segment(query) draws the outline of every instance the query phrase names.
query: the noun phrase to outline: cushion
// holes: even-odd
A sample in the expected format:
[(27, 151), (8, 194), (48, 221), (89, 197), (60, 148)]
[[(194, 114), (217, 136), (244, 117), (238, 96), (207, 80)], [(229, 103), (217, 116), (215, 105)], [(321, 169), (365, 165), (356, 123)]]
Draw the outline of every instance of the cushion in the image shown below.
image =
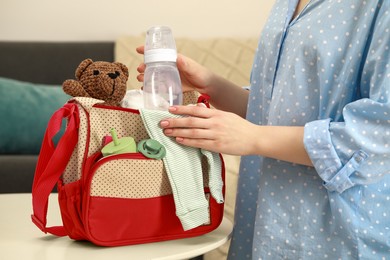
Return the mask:
[(0, 154), (37, 154), (39, 153), (43, 137), (49, 120), (52, 114), (65, 103), (70, 97), (62, 91), (62, 87), (58, 85), (48, 85), (36, 84), (0, 77), (0, 119), (1, 123), (0, 132)]

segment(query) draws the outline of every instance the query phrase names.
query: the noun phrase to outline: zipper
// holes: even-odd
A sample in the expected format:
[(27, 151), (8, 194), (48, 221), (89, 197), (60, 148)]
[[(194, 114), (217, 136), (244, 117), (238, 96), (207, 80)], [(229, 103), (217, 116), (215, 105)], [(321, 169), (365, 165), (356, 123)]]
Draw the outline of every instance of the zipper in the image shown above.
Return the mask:
[(83, 179), (83, 185), (85, 188), (85, 190), (89, 190), (90, 186), (91, 179), (98, 168), (100, 168), (102, 165), (111, 161), (120, 160), (154, 160), (149, 158), (148, 158), (141, 153), (140, 152), (132, 153), (125, 153), (114, 155), (107, 156), (103, 157), (101, 153), (102, 152), (98, 152), (94, 154), (87, 160), (88, 162), (84, 168), (83, 173), (84, 178)]
[(125, 153), (107, 156), (101, 158), (96, 161), (96, 162), (91, 168), (90, 172), (93, 172), (103, 164), (104, 164), (110, 161), (118, 160), (133, 159), (139, 160), (143, 159), (146, 160), (150, 160), (152, 159), (148, 158), (141, 153), (140, 152), (137, 152), (133, 153)]

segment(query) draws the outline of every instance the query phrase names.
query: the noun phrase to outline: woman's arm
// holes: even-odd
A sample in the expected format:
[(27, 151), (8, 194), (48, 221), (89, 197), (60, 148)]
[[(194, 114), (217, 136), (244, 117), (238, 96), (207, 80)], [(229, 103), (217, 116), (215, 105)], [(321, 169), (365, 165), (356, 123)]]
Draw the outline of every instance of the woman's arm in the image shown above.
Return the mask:
[(196, 106), (172, 106), (169, 111), (173, 114), (186, 115), (185, 117), (179, 118), (167, 118), (159, 123), (167, 136), (175, 137), (178, 142), (184, 145), (205, 149), (211, 151), (235, 155), (258, 155), (295, 163), (311, 166), (312, 164), (305, 150), (303, 142), (304, 127), (270, 126), (260, 126), (252, 123), (233, 113)]
[[(184, 55), (178, 54), (177, 65), (180, 74), (183, 90), (184, 91), (190, 91), (194, 90), (200, 93), (210, 95), (210, 103), (215, 107), (222, 110), (234, 113), (244, 118), (246, 114), (248, 96), (248, 92), (235, 84), (214, 73), (210, 70)], [(141, 63), (137, 69), (140, 74), (136, 77), (138, 81), (142, 82), (146, 65)], [(144, 54), (144, 47), (142, 45), (136, 49), (139, 54)]]
[(205, 94), (210, 95), (210, 101), (211, 105), (218, 109), (225, 111), (235, 113), (245, 119), (246, 114), (249, 92), (241, 87), (240, 87), (220, 76), (214, 73), (210, 80), (209, 86), (205, 90)]

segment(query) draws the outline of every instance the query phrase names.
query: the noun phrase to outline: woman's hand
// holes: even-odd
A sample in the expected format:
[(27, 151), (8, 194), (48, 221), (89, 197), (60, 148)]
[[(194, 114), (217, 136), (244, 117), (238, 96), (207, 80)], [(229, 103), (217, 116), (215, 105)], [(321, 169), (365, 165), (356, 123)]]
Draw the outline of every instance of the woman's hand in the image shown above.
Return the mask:
[(169, 111), (173, 114), (186, 115), (186, 117), (180, 118), (168, 118), (160, 122), (160, 125), (163, 129), (165, 135), (176, 138), (176, 141), (184, 145), (200, 148), (215, 152), (236, 155), (242, 155), (253, 154), (255, 151), (255, 138), (256, 126), (236, 114), (208, 108), (199, 105), (197, 106), (178, 106), (170, 107)]
[[(207, 94), (210, 98), (210, 103), (215, 107), (221, 110), (232, 112), (245, 118), (248, 98), (248, 92), (235, 84), (214, 73), (210, 70), (191, 59), (183, 55), (179, 54), (177, 60), (177, 66), (180, 74), (183, 91), (185, 92), (194, 90), (202, 94)], [(140, 73), (137, 77), (138, 82), (143, 82), (144, 78), (145, 64), (141, 63), (136, 70)], [(144, 45), (136, 49), (137, 53), (144, 54)]]
[[(211, 71), (199, 64), (193, 60), (183, 55), (178, 54), (177, 62), (177, 66), (180, 74), (182, 85), (183, 91), (185, 92), (194, 90), (200, 93), (204, 94), (208, 94), (208, 87), (210, 87), (213, 75), (215, 75)], [(140, 73), (137, 76), (137, 80), (142, 83), (144, 79), (144, 72), (146, 67), (144, 63), (143, 63), (138, 66), (137, 71)], [(144, 46), (141, 46), (135, 49), (140, 54), (144, 54)]]
[(203, 149), (215, 152), (233, 155), (258, 155), (304, 165), (312, 166), (311, 161), (306, 151), (303, 142), (304, 126), (263, 126), (253, 124), (239, 116), (233, 113), (208, 108), (199, 105), (197, 106), (178, 106), (170, 107), (169, 111), (173, 114), (184, 115), (187, 117), (177, 118), (168, 118), (161, 121), (160, 124), (166, 136), (175, 137), (177, 142), (189, 146)]

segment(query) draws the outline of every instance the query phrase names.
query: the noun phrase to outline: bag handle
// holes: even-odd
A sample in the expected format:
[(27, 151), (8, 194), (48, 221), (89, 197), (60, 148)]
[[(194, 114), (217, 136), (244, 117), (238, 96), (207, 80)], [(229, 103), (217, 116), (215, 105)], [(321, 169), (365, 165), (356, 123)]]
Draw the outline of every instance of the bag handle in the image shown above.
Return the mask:
[(198, 98), (197, 103), (204, 103), (202, 104), (206, 105), (206, 107), (210, 108), (210, 104), (209, 99), (210, 101), (210, 96), (206, 94), (201, 94)]
[[(67, 234), (63, 226), (46, 227), (47, 219), (48, 200), (51, 192), (60, 178), (68, 163), (78, 140), (78, 131), (79, 123), (78, 108), (75, 103), (68, 103), (54, 113), (49, 122), (44, 137), (35, 172), (32, 190), (32, 196), (33, 214), (31, 215), (32, 221), (35, 225), (45, 233), (50, 233), (59, 236), (65, 236)], [(54, 136), (59, 132), (64, 118), (68, 118), (68, 124), (64, 133), (57, 145), (56, 148), (53, 141)]]

